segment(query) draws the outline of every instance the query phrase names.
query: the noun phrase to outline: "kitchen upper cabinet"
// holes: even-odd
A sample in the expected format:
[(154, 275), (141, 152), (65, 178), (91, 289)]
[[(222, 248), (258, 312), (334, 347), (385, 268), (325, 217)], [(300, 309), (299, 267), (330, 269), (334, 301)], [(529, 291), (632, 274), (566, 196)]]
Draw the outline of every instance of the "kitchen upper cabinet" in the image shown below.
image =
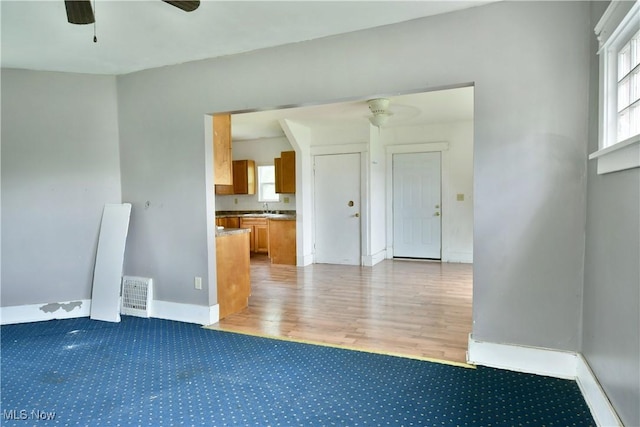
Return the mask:
[(275, 192), (279, 194), (280, 193), (282, 193), (281, 188), (282, 165), (281, 159), (282, 158), (274, 158), (275, 178)]
[(232, 162), (233, 178), (232, 185), (216, 185), (215, 194), (220, 195), (227, 195), (240, 194), (251, 195), (256, 193), (256, 174), (255, 161), (251, 160), (238, 160)]
[(214, 184), (219, 185), (233, 185), (232, 158), (231, 135), (231, 114), (216, 114), (212, 116), (213, 126), (213, 142), (214, 164)]
[(255, 194), (256, 188), (256, 171), (255, 162), (252, 160), (239, 160), (237, 161), (233, 161), (233, 190), (234, 194), (246, 194), (250, 195)]
[(274, 159), (276, 187), (276, 193), (295, 193), (296, 189), (295, 155), (295, 151), (288, 151), (284, 152), (281, 152), (281, 157)]

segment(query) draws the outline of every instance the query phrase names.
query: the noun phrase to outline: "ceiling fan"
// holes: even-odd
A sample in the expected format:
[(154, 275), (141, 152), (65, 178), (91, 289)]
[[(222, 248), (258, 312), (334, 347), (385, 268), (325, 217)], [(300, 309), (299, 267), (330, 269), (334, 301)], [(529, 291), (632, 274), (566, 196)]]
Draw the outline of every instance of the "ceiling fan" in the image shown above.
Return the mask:
[[(67, 17), (69, 23), (82, 25), (83, 24), (91, 24), (95, 22), (95, 18), (91, 4), (91, 0), (65, 0), (65, 4)], [(180, 9), (186, 12), (191, 12), (197, 9), (200, 5), (200, 1), (168, 0), (161, 0), (164, 2)]]
[(406, 121), (419, 115), (420, 111), (417, 107), (408, 105), (394, 103), (391, 107), (391, 100), (387, 98), (375, 98), (367, 100), (367, 104), (371, 113), (368, 117), (370, 123), (374, 126), (379, 128), (386, 124), (389, 119), (394, 115), (402, 121)]

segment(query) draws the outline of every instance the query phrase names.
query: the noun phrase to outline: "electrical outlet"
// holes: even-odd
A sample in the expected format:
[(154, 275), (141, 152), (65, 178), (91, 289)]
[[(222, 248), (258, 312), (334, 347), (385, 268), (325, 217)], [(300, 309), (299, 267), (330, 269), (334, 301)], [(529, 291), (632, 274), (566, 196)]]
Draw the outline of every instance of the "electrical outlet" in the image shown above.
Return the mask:
[(238, 198), (234, 198), (234, 204), (238, 204)]
[(290, 197), (284, 197), (284, 198), (283, 202), (288, 204), (290, 199), (288, 198)]
[(196, 276), (194, 280), (194, 283), (195, 289), (200, 290), (202, 289), (202, 278), (197, 276)]
[(464, 201), (464, 194), (460, 193), (458, 193), (457, 196), (457, 201)]

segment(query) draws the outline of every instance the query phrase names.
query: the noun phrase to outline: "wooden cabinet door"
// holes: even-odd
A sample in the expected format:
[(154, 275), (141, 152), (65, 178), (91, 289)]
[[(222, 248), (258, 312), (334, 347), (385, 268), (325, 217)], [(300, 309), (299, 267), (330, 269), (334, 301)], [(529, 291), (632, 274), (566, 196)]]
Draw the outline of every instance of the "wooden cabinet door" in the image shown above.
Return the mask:
[(252, 218), (239, 218), (239, 228), (243, 228), (251, 230), (250, 233), (249, 241), (250, 245), (250, 249), (249, 249), (251, 253), (255, 252), (255, 232), (253, 220)]
[(212, 116), (213, 128), (213, 142), (214, 164), (214, 184), (219, 185), (231, 185), (233, 182), (232, 170), (231, 123), (231, 114), (217, 114)]
[(295, 185), (296, 181), (295, 176), (295, 151), (289, 151), (285, 152), (281, 152), (281, 158), (274, 158), (275, 174), (275, 181), (276, 193), (288, 193), (292, 194), (295, 193)]
[(216, 237), (217, 289), (217, 293), (219, 308), (219, 318), (221, 319), (229, 315), (240, 311), (247, 307), (248, 303), (248, 299), (251, 293), (249, 250), (249, 240), (248, 232), (244, 234), (235, 234)]
[(240, 218), (238, 217), (227, 217), (226, 220), (226, 225), (224, 225), (228, 228), (240, 228)]
[(251, 230), (250, 243), (250, 251), (253, 253), (268, 253), (269, 243), (268, 223), (266, 218), (240, 218), (240, 227), (249, 229)]
[(233, 161), (233, 188), (234, 194), (255, 194), (256, 185), (255, 172), (255, 162), (252, 160), (239, 160), (237, 161)]
[(233, 195), (234, 193), (234, 186), (232, 185), (215, 185), (215, 194), (218, 195)]
[(278, 193), (282, 193), (281, 187), (283, 186), (281, 185), (282, 179), (282, 159), (280, 158), (274, 158), (275, 178), (275, 192)]
[(225, 227), (226, 228), (240, 228), (240, 218), (238, 217), (220, 217), (216, 218), (216, 225)]
[(297, 256), (296, 255), (296, 220), (269, 220), (269, 254), (272, 264), (281, 264), (296, 265)]
[(254, 239), (255, 237), (254, 248), (256, 253), (265, 253), (265, 254), (269, 252), (269, 233), (268, 226), (265, 219), (265, 223), (262, 225), (254, 225)]
[(282, 193), (289, 193), (293, 194), (296, 190), (296, 180), (295, 157), (295, 151), (281, 152), (281, 169), (282, 173), (281, 190)]

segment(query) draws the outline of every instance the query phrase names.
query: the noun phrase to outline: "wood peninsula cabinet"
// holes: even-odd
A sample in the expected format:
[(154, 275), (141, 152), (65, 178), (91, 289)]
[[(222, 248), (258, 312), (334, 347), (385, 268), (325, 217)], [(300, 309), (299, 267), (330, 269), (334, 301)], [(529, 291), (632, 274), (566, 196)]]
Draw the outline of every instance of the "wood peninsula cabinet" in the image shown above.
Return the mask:
[(233, 176), (233, 180), (232, 185), (216, 185), (215, 194), (220, 195), (229, 195), (238, 194), (251, 195), (256, 193), (256, 174), (255, 161), (251, 160), (237, 160), (232, 162)]
[(233, 185), (232, 163), (231, 128), (231, 118), (230, 114), (216, 114), (212, 116), (213, 130), (213, 140), (214, 172), (214, 184), (219, 185)]
[(295, 151), (288, 151), (284, 152), (281, 152), (281, 157), (274, 159), (275, 173), (275, 181), (276, 193), (286, 193), (293, 194), (296, 190), (296, 184)]
[(216, 232), (216, 239), (217, 293), (219, 308), (219, 319), (241, 311), (247, 307), (249, 298), (251, 294), (249, 248), (249, 231), (238, 229), (236, 230), (224, 230)]
[(269, 254), (269, 235), (268, 222), (267, 218), (251, 217), (240, 218), (240, 228), (251, 229), (250, 244), (250, 253), (258, 253)]
[(296, 223), (295, 219), (269, 219), (269, 252), (272, 264), (279, 264), (296, 265)]

